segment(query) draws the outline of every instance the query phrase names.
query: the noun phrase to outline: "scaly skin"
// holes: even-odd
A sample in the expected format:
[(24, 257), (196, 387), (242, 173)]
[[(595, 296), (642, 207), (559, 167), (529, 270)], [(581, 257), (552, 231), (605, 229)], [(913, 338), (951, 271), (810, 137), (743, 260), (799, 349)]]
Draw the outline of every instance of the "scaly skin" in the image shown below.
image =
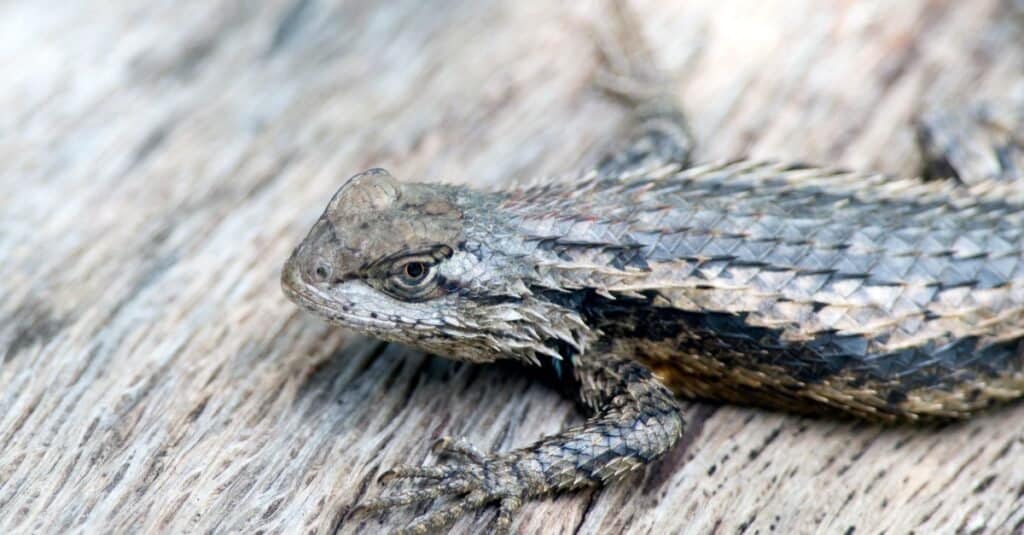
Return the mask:
[[(842, 413), (884, 420), (954, 418), (1024, 394), (1024, 182), (1020, 175), (1021, 140), (985, 124), (969, 131), (953, 120), (927, 119), (919, 129), (930, 167), (960, 179), (930, 182), (769, 163), (743, 162), (687, 168), (692, 144), (681, 112), (654, 76), (614, 51), (605, 55), (604, 87), (635, 105), (637, 121), (632, 138), (579, 182), (486, 194), (458, 186), (404, 183), (377, 168), (346, 181), (284, 267), (281, 285), (298, 305), (335, 323), (384, 339), (474, 363), (505, 359), (554, 368), (571, 384), (590, 417), (584, 424), (510, 453), (483, 453), (461, 440), (444, 439), (436, 446), (444, 465), (396, 467), (382, 479), (393, 488), (363, 507), (376, 511), (439, 498), (444, 503), (403, 531), (416, 534), (443, 527), (469, 511), (497, 503), (497, 530), (508, 531), (516, 508), (542, 495), (603, 483), (657, 459), (679, 440), (685, 423), (674, 394), (807, 412)], [(993, 159), (977, 148), (980, 131), (1004, 157)], [(1011, 132), (1021, 132), (1023, 106), (1010, 116)], [(635, 40), (636, 30), (624, 21), (620, 41)]]

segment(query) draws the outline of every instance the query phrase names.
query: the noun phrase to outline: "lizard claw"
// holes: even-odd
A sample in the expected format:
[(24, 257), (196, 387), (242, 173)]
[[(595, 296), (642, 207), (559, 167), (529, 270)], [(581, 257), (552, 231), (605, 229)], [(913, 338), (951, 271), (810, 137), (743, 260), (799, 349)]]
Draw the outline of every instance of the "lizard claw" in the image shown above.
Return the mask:
[(444, 437), (436, 442), (432, 448), (441, 460), (440, 464), (431, 466), (400, 465), (380, 475), (379, 482), (387, 487), (381, 495), (359, 505), (357, 509), (370, 512), (384, 511), (439, 499), (442, 504), (397, 532), (409, 535), (426, 533), (444, 528), (463, 516), (495, 502), (499, 508), (494, 528), (497, 533), (509, 533), (513, 515), (522, 505), (530, 490), (515, 468), (516, 459), (485, 454), (463, 439)]

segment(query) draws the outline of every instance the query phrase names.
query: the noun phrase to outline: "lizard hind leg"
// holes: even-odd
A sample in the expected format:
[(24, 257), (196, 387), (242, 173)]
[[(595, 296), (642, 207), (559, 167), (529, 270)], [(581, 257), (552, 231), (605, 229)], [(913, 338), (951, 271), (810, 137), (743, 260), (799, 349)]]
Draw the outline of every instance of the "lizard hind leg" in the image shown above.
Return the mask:
[(612, 23), (609, 32), (592, 31), (598, 47), (600, 67), (595, 77), (595, 84), (605, 93), (625, 103), (631, 111), (632, 123), (629, 134), (625, 139), (618, 141), (598, 163), (598, 175), (603, 178), (615, 178), (637, 174), (671, 165), (684, 169), (690, 165), (695, 147), (695, 142), (678, 99), (672, 89), (673, 82), (656, 65), (635, 16), (621, 1), (610, 1), (608, 9)]
[(922, 174), (929, 179), (954, 179), (965, 185), (972, 185), (986, 181), (1015, 181), (1024, 187), (1024, 86), (1017, 96), (1006, 100), (980, 102), (963, 108), (950, 110), (932, 110), (922, 115), (917, 124), (917, 140), (923, 159)]

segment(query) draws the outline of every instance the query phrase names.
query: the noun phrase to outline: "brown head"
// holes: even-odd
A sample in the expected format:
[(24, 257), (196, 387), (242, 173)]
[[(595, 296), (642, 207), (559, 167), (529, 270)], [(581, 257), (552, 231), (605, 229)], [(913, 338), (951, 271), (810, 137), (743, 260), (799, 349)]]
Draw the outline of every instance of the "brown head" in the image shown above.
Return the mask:
[[(302, 307), (330, 321), (385, 340), (401, 342), (464, 360), (482, 361), (505, 357), (533, 360), (538, 353), (552, 354), (555, 339), (578, 345), (580, 323), (572, 312), (533, 299), (528, 285), (537, 268), (529, 260), (529, 247), (499, 210), (499, 198), (459, 187), (431, 184), (401, 183), (383, 169), (372, 169), (352, 177), (338, 190), (316, 223), (285, 264), (282, 274), (282, 287), (289, 298)], [(536, 308), (540, 316), (523, 315), (524, 306)], [(539, 325), (545, 314), (556, 319), (549, 324)], [(558, 321), (564, 315), (565, 325)]]

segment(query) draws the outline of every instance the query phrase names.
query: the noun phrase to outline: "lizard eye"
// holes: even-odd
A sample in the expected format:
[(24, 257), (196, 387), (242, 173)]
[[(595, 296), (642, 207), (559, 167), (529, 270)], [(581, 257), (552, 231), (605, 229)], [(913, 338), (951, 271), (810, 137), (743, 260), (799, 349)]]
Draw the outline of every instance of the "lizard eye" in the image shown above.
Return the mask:
[(451, 257), (453, 253), (451, 247), (439, 245), (416, 253), (390, 257), (381, 260), (369, 272), (370, 279), (377, 288), (399, 299), (410, 301), (421, 301), (436, 297), (443, 293), (439, 287), (438, 265), (446, 259)]
[(417, 281), (425, 278), (429, 268), (422, 262), (410, 262), (404, 265), (404, 272), (405, 278), (411, 281)]
[(397, 264), (385, 281), (385, 289), (397, 297), (405, 299), (415, 300), (427, 298), (434, 289), (436, 276), (436, 264), (432, 259), (414, 258)]

